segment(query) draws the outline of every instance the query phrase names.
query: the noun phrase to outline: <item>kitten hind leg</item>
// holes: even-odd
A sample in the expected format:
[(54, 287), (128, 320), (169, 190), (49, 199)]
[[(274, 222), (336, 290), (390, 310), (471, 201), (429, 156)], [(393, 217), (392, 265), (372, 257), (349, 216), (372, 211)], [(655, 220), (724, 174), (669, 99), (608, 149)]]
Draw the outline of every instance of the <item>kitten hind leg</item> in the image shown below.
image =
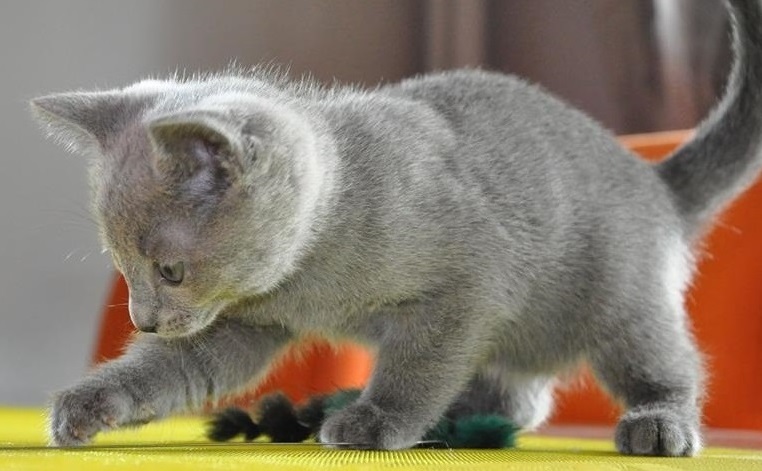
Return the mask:
[(497, 414), (506, 417), (523, 430), (533, 430), (543, 423), (551, 413), (553, 406), (553, 393), (554, 381), (553, 377), (517, 374), (505, 371), (495, 365), (483, 369), (473, 377), (466, 388), (449, 408), (446, 416), (452, 419), (478, 414)]
[(702, 369), (700, 357), (684, 324), (683, 313), (658, 312), (668, 308), (669, 302), (662, 306), (638, 307), (639, 312), (619, 323), (606, 341), (601, 343), (591, 358), (594, 370), (610, 392), (624, 403), (626, 410), (617, 427), (615, 441), (618, 450), (623, 453), (641, 455), (684, 456), (694, 455), (702, 447), (699, 433), (700, 419), (700, 405)]

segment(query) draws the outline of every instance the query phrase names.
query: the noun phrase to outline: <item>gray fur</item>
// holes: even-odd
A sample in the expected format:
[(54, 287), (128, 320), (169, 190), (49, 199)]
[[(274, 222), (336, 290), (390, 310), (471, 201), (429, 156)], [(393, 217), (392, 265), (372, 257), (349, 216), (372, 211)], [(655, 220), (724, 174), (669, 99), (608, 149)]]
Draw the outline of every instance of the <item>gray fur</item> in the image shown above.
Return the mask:
[[(692, 455), (700, 449), (699, 420), (703, 391), (701, 358), (690, 335), (682, 294), (690, 278), (696, 229), (754, 178), (760, 165), (759, 21), (762, 7), (757, 0), (730, 1), (739, 21), (736, 71), (726, 98), (695, 141), (662, 166), (651, 166), (621, 148), (612, 136), (582, 114), (516, 78), (475, 70), (426, 75), (374, 90), (327, 89), (264, 72), (142, 82), (122, 90), (36, 99), (37, 114), (67, 146), (93, 154), (94, 210), (100, 220), (104, 243), (130, 286), (130, 311), (137, 327), (158, 333), (139, 335), (123, 357), (105, 365), (54, 399), (50, 427), (53, 444), (83, 444), (101, 430), (190, 410), (259, 379), (288, 343), (309, 335), (356, 340), (375, 350), (378, 359), (370, 382), (357, 402), (327, 419), (319, 437), (325, 442), (349, 442), (380, 449), (408, 448), (441, 416), (498, 411), (527, 427), (538, 425), (551, 412), (553, 378), (586, 361), (626, 409), (614, 438), (620, 451), (633, 454)], [(162, 281), (156, 265), (184, 262), (185, 278), (179, 285)]]

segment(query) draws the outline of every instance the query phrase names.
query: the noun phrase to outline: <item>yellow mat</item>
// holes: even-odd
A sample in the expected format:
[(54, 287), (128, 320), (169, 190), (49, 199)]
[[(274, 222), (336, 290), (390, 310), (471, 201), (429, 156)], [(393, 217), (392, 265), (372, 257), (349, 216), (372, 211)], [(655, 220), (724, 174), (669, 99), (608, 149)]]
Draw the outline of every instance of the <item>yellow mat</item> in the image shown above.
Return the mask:
[(345, 470), (485, 470), (580, 470), (641, 471), (708, 470), (733, 471), (762, 470), (762, 451), (709, 448), (696, 458), (652, 458), (617, 456), (609, 441), (563, 439), (522, 435), (515, 450), (411, 450), (396, 452), (326, 450), (315, 444), (282, 445), (261, 443), (243, 444), (205, 445), (203, 420), (198, 418), (177, 418), (133, 430), (112, 432), (99, 437), (94, 447), (78, 449), (47, 449), (40, 446), (45, 443), (43, 411), (35, 409), (0, 409), (0, 471), (26, 470), (79, 471), (108, 469), (149, 471), (196, 470), (266, 470), (279, 471), (328, 469)]

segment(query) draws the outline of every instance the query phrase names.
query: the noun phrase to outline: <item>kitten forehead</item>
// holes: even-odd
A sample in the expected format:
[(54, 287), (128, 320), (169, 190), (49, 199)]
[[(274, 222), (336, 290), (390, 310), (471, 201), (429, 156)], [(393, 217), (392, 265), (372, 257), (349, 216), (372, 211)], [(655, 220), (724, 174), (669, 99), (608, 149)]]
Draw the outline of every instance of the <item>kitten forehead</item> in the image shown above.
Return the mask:
[(186, 247), (196, 225), (208, 222), (209, 213), (208, 209), (213, 207), (218, 195), (186, 191), (186, 182), (169, 180), (156, 169), (156, 151), (149, 138), (147, 128), (140, 122), (135, 122), (120, 135), (108, 157), (99, 161), (100, 173), (93, 183), (96, 194), (96, 208), (106, 233), (114, 237), (125, 236), (117, 243), (126, 244), (128, 250), (134, 250), (141, 238), (149, 243), (143, 251), (152, 247), (158, 251), (157, 244), (165, 248), (164, 240), (173, 240)]
[(134, 180), (125, 180), (121, 183), (104, 186), (98, 198), (98, 212), (101, 228), (110, 246), (119, 252), (137, 253), (154, 258), (163, 255), (181, 253), (192, 248), (194, 229), (196, 225), (205, 223), (205, 216), (196, 212), (185, 202), (171, 198), (161, 186), (150, 179), (141, 180), (133, 176)]

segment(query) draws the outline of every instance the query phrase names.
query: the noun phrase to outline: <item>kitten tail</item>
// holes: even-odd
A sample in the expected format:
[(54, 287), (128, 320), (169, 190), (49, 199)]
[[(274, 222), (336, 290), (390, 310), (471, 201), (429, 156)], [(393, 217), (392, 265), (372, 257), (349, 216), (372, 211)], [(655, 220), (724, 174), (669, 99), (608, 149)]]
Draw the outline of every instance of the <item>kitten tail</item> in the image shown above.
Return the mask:
[(762, 61), (762, 0), (727, 0), (731, 18), (735, 56), (735, 62), (729, 78), (724, 98), (706, 120), (699, 127), (695, 138), (679, 149), (668, 159), (656, 166), (656, 171), (672, 191), (675, 203), (683, 219), (685, 231), (689, 239), (696, 240), (708, 226), (709, 221), (729, 203), (751, 185), (762, 168)]

